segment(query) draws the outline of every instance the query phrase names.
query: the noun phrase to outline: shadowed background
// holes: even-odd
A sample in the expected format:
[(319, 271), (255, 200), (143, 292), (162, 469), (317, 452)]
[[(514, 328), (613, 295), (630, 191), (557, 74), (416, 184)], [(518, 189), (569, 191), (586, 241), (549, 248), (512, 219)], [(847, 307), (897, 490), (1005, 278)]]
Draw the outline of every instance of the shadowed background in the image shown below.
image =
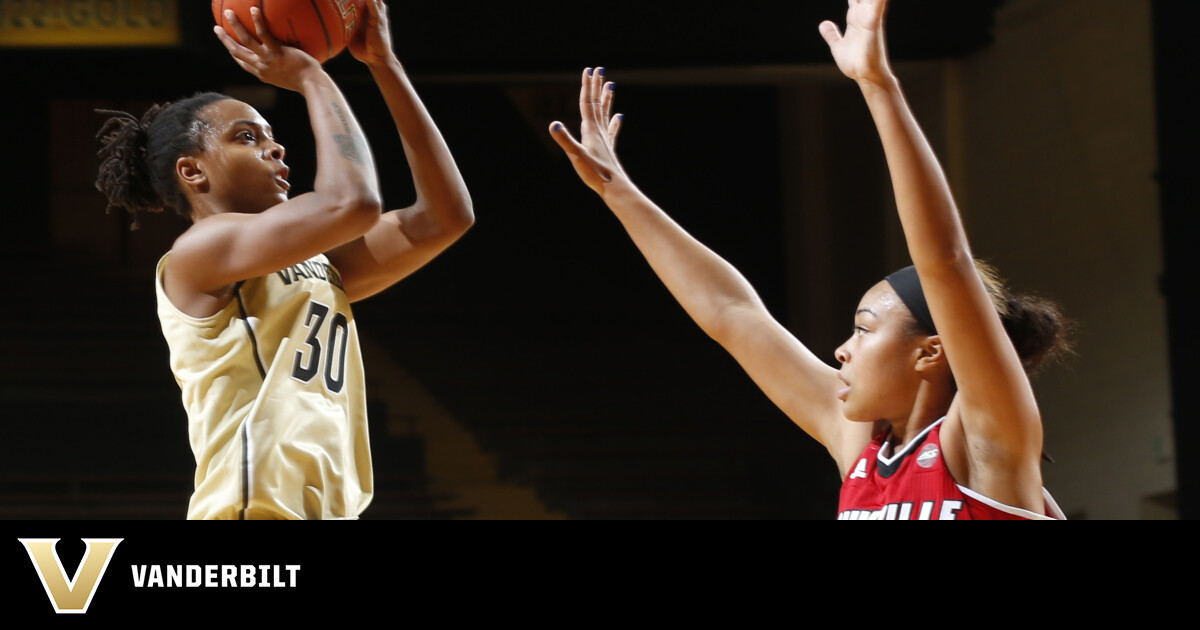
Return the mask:
[[(618, 151), (635, 182), (685, 227), (744, 272), (779, 319), (830, 363), (862, 291), (906, 260), (878, 141), (856, 87), (837, 72), (815, 27), (822, 19), (844, 20), (845, 2), (824, 0), (781, 7), (775, 2), (606, 3), (595, 13), (571, 3), (391, 3), (395, 48), (456, 157), (473, 197), (478, 224), (458, 244), (409, 279), (355, 308), (364, 338), (379, 496), (363, 518), (561, 518), (820, 519), (834, 516), (839, 482), (832, 460), (764, 397), (730, 357), (696, 328), (657, 280), (607, 209), (579, 180), (544, 130), (555, 119), (577, 128), (578, 75), (584, 66), (604, 65), (618, 86), (617, 108), (627, 116)], [(1180, 22), (1171, 3), (1122, 0), (994, 0), (965, 3), (895, 0), (889, 19), (889, 45), (913, 106), (948, 170), (977, 254), (992, 259), (1016, 286), (1057, 298), (1080, 325), (1078, 358), (1034, 381), (1046, 416), (1047, 486), (1073, 518), (1141, 519), (1191, 517), (1196, 472), (1174, 445), (1188, 438), (1191, 404), (1170, 384), (1187, 380), (1193, 339), (1170, 322), (1179, 280), (1192, 272), (1179, 199), (1195, 199), (1180, 173), (1190, 97), (1170, 92), (1177, 59), (1157, 52)], [(153, 264), (186, 225), (171, 216), (146, 216), (137, 232), (94, 191), (97, 107), (133, 111), (203, 90), (223, 91), (258, 106), (286, 147), (297, 193), (313, 179), (312, 140), (300, 97), (263, 86), (236, 66), (212, 34), (209, 6), (180, 1), (180, 45), (150, 48), (0, 46), (6, 209), (3, 240), (12, 298), (0, 319), (1, 438), (13, 454), (0, 464), (0, 517), (182, 519), (193, 473), (184, 416), (154, 312)], [(327, 63), (369, 134), (389, 207), (411, 203), (412, 182), (387, 111), (361, 65), (347, 55)], [(9, 33), (32, 28), (26, 3), (0, 0), (0, 25)], [(142, 3), (91, 1), (96, 20)]]

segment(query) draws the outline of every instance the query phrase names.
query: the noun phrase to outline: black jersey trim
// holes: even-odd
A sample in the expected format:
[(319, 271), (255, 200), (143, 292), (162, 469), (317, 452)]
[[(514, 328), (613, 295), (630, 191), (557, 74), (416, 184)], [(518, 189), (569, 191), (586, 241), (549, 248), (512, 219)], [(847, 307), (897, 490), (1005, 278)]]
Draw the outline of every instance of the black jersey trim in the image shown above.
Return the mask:
[(238, 515), (238, 520), (246, 520), (246, 513), (248, 508), (250, 468), (249, 459), (249, 444), (248, 425), (243, 424), (242, 429), (242, 465), (241, 469), (242, 477), (241, 481), (242, 491), (242, 507)]
[(234, 294), (238, 303), (243, 323), (249, 337), (252, 347), (255, 363), (261, 377), (265, 380), (266, 374), (265, 369), (261, 360), (256, 336), (250, 324), (249, 318), (241, 293), (241, 289), (244, 281), (237, 283), (234, 287)]
[(911, 452), (906, 450), (898, 457), (886, 462), (881, 459), (877, 462), (877, 470), (880, 478), (887, 479), (897, 472), (909, 453)]
[[(266, 373), (259, 355), (259, 350), (256, 336), (250, 323), (248, 314), (240, 291), (245, 281), (241, 281), (234, 285), (234, 294), (238, 304), (244, 326), (250, 340), (256, 366), (261, 376), (265, 381)], [(249, 445), (248, 426), (242, 426), (242, 509), (239, 513), (239, 520), (245, 520), (246, 511), (248, 507), (250, 470), (249, 455)]]
[(920, 446), (927, 438), (932, 429), (940, 424), (944, 419), (944, 417), (927, 427), (913, 439), (898, 453), (890, 457), (885, 457), (881, 449), (879, 453), (876, 466), (879, 476), (886, 479), (893, 475), (900, 467), (904, 460)]

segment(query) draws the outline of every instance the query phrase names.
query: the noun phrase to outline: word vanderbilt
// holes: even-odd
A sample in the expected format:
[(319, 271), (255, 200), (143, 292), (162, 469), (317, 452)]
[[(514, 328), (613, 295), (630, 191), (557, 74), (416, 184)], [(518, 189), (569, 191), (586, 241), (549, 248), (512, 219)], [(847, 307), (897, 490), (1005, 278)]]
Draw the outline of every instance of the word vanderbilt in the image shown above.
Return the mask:
[(300, 565), (131, 565), (133, 586), (139, 588), (291, 588), (297, 587), (297, 577), (300, 570)]
[(295, 265), (291, 267), (277, 272), (278, 276), (285, 284), (289, 285), (301, 278), (307, 278), (323, 280), (339, 288), (344, 290), (341, 278), (338, 272), (329, 264), (314, 260), (310, 260)]
[[(25, 538), (17, 540), (24, 545), (56, 614), (85, 614), (112, 559), (116, 548), (123, 540), (118, 538), (83, 539), (86, 549), (73, 577), (68, 574), (56, 549), (58, 538)], [(206, 564), (184, 565), (142, 565), (131, 565), (133, 587), (137, 589), (192, 588), (296, 588), (301, 565), (254, 564), (246, 565)]]

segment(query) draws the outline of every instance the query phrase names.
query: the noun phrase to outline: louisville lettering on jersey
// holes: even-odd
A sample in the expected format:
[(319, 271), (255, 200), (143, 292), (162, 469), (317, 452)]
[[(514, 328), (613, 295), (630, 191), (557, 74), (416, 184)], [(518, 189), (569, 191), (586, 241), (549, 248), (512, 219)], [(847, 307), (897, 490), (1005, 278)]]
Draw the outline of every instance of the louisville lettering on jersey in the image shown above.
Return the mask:
[(300, 278), (309, 278), (323, 280), (335, 286), (344, 290), (340, 276), (332, 266), (319, 262), (309, 260), (277, 272), (282, 281), (288, 285)]
[(958, 514), (964, 507), (964, 502), (957, 500), (943, 500), (939, 501), (922, 501), (919, 506), (913, 502), (906, 502), (889, 504), (878, 510), (849, 510), (838, 513), (838, 520), (957, 520)]

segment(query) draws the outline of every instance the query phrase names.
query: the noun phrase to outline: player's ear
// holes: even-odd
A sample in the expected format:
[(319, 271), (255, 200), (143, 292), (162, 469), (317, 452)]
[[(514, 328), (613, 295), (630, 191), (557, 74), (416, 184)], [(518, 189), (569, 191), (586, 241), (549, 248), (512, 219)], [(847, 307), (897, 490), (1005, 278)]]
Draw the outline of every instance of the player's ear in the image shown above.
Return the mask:
[(917, 351), (917, 367), (918, 371), (927, 370), (936, 367), (940, 367), (946, 363), (946, 356), (939, 335), (932, 335), (924, 338)]
[(203, 164), (201, 161), (192, 156), (184, 156), (177, 159), (175, 170), (177, 176), (182, 184), (194, 187), (204, 187), (207, 183), (207, 174)]

